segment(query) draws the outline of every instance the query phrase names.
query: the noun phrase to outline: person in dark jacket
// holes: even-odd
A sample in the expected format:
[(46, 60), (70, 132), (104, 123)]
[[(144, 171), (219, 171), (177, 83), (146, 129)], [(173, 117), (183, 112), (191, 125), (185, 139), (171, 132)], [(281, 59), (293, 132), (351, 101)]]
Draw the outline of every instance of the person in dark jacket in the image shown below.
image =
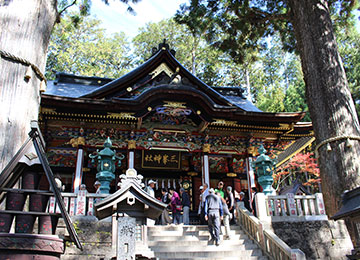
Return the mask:
[(218, 247), (220, 243), (220, 222), (223, 218), (223, 210), (222, 203), (220, 199), (215, 193), (214, 189), (211, 188), (209, 191), (209, 195), (206, 197), (205, 202), (205, 220), (209, 222), (208, 223), (209, 232), (211, 236), (210, 244), (211, 244), (215, 243)]
[(253, 215), (256, 217), (257, 217), (257, 215), (256, 202), (255, 197), (257, 193), (258, 192), (256, 187), (255, 187), (250, 188), (252, 189), (252, 203), (251, 203)]
[[(161, 224), (163, 225), (170, 224), (172, 221), (169, 215), (170, 205), (168, 205), (168, 207), (163, 210), (161, 217)], [(168, 193), (166, 188), (162, 188), (161, 191), (162, 195), (161, 200), (163, 203), (168, 204), (170, 203), (169, 193)]]
[(180, 189), (181, 203), (183, 211), (183, 222), (185, 225), (189, 225), (190, 221), (189, 220), (190, 200), (189, 196), (185, 190), (186, 189), (182, 188)]

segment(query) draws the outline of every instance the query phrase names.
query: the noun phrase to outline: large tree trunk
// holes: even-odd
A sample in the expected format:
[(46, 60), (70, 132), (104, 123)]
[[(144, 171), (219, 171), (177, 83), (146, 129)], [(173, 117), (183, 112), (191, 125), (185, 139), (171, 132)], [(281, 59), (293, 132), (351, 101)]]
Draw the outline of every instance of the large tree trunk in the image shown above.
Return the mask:
[[(6, 165), (22, 144), (27, 137), (30, 127), (30, 121), (38, 119), (39, 106), (40, 102), (40, 80), (33, 71), (31, 73), (32, 77), (27, 82), (24, 78), (28, 67), (25, 65), (13, 60), (2, 57), (0, 59), (0, 172)], [(0, 0), (0, 50), (7, 52), (13, 55), (27, 60), (35, 65), (44, 73), (48, 45), (51, 32), (56, 20), (57, 11), (56, 8), (56, 0)]]
[[(307, 101), (314, 128), (317, 144), (329, 138), (340, 136), (359, 136), (359, 123), (354, 105), (348, 85), (345, 73), (339, 53), (326, 0), (288, 0), (291, 9), (292, 21), (300, 54), (306, 89)], [(319, 148), (319, 161), (323, 192), (327, 214), (331, 216), (336, 213), (341, 205), (341, 195), (344, 191), (360, 186), (360, 177), (359, 173), (360, 165), (360, 145), (358, 141), (352, 141), (352, 147), (346, 147), (346, 139), (329, 143), (332, 151), (328, 151), (326, 145)]]

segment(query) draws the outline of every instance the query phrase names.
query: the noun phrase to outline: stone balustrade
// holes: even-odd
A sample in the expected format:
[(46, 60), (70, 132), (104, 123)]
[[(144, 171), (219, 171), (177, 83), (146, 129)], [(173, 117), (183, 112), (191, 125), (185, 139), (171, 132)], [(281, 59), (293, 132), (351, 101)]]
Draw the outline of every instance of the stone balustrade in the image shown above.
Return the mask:
[[(77, 193), (71, 193), (63, 192), (61, 193), (65, 206), (65, 207), (68, 212), (70, 216), (94, 216), (94, 211), (93, 206), (95, 202), (104, 198), (109, 194), (103, 194), (89, 193), (86, 191), (81, 191), (81, 190)], [(56, 203), (55, 197), (50, 197), (48, 208), (48, 213), (60, 213), (60, 210)]]
[(306, 258), (305, 254), (299, 249), (293, 249), (291, 248), (275, 234), (274, 234), (272, 230), (268, 228), (266, 224), (262, 223), (259, 219), (255, 217), (244, 207), (242, 202), (237, 203), (237, 215), (239, 223), (243, 228), (246, 233), (256, 242), (271, 259), (280, 260), (305, 260)]
[(290, 193), (285, 195), (266, 195), (262, 193), (256, 193), (256, 205), (258, 218), (264, 221), (271, 222), (294, 221), (315, 221), (328, 220), (325, 210), (322, 193), (317, 193), (314, 195), (295, 195)]

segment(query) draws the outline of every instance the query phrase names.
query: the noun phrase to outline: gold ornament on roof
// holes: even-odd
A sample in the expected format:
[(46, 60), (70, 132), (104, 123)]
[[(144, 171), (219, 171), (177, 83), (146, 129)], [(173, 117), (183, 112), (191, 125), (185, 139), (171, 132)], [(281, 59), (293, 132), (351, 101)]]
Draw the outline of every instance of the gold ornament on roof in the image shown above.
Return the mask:
[(210, 153), (211, 147), (211, 145), (209, 144), (204, 144), (203, 147), (202, 151), (205, 153)]
[(185, 104), (187, 103), (183, 102), (176, 102), (168, 101), (164, 101), (164, 105), (165, 107), (178, 108), (186, 108)]
[(238, 175), (235, 173), (227, 173), (226, 175), (229, 177), (235, 177)]
[(258, 154), (257, 147), (253, 146), (249, 147), (248, 146), (247, 152), (253, 156), (256, 156), (254, 155)]
[(175, 73), (164, 63), (161, 63), (155, 70), (150, 73), (151, 75), (152, 73), (152, 78), (154, 78), (162, 72), (165, 72), (169, 77), (173, 77), (171, 76)]
[(67, 143), (72, 145), (72, 147), (76, 147), (81, 146), (79, 145), (85, 146), (85, 138), (83, 137), (79, 137), (77, 138), (73, 138), (68, 142), (70, 143)]
[(128, 143), (128, 149), (136, 149), (136, 141), (134, 140), (129, 140)]
[(133, 115), (133, 113), (114, 113), (108, 112), (107, 115), (108, 113), (107, 117), (109, 117), (121, 119), (136, 119)]

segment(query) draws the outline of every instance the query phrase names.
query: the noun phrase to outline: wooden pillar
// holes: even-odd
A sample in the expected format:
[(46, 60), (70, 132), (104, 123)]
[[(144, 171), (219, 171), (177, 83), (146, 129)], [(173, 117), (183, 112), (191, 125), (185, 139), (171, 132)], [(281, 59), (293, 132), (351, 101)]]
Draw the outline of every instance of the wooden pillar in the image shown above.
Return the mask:
[(75, 171), (75, 175), (73, 185), (73, 191), (76, 193), (78, 193), (80, 186), (82, 182), (83, 168), (83, 155), (84, 157), (83, 147), (85, 144), (85, 138), (81, 137), (77, 137), (79, 138), (74, 138), (70, 140), (70, 144), (74, 147), (78, 147), (77, 154), (76, 167)]
[(204, 144), (203, 148), (202, 163), (202, 184), (207, 183), (210, 188), (210, 182), (209, 165), (209, 157), (208, 153), (210, 152), (210, 144)]

